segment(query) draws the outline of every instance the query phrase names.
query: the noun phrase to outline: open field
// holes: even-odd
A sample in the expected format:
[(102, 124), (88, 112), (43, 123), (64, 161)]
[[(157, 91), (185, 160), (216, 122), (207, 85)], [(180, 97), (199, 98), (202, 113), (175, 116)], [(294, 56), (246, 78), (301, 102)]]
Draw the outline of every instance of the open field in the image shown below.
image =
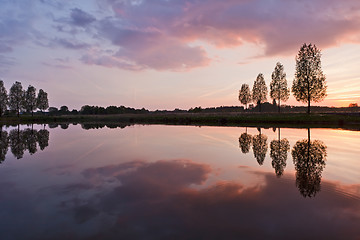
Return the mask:
[(271, 126), (294, 127), (320, 127), (355, 129), (360, 130), (360, 113), (332, 114), (320, 114), (286, 113), (281, 114), (273, 113), (253, 113), (249, 114), (241, 113), (149, 113), (145, 114), (128, 114), (106, 115), (72, 115), (50, 116), (39, 116), (1, 117), (0, 124), (9, 125), (35, 123), (92, 123), (147, 124), (162, 124), (185, 125), (207, 125), (222, 126), (226, 125), (233, 126)]

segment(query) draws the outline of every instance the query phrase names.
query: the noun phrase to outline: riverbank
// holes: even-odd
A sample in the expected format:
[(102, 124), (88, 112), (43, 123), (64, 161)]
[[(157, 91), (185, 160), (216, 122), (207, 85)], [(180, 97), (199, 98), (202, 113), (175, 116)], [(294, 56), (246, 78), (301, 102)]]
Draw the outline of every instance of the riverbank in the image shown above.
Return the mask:
[(182, 125), (199, 125), (222, 126), (258, 126), (301, 127), (334, 128), (339, 128), (360, 130), (360, 113), (343, 113), (339, 114), (331, 113), (318, 114), (290, 113), (284, 113), (280, 114), (274, 113), (189, 113), (147, 113), (145, 114), (128, 114), (106, 115), (72, 115), (50, 116), (22, 116), (18, 117), (14, 116), (5, 116), (0, 118), (0, 124), (5, 125), (27, 124), (60, 123), (85, 123), (140, 124), (159, 124)]

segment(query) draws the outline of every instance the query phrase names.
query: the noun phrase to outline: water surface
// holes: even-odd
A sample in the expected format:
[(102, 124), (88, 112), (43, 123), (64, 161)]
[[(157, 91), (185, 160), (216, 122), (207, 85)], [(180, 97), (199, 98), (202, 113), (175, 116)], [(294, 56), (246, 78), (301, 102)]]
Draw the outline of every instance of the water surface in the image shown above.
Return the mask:
[(360, 239), (360, 132), (331, 129), (274, 129), (235, 127), (208, 127), (152, 125), (148, 126), (60, 125), (41, 126), (2, 127), (0, 138), (0, 217), (0, 239), (248, 239), (265, 239), (269, 238), (290, 239)]

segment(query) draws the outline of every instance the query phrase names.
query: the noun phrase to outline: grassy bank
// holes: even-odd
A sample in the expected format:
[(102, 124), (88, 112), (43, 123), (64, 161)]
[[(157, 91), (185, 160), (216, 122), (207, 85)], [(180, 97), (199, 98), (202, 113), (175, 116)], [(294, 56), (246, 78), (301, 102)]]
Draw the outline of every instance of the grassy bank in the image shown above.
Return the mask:
[(172, 113), (149, 113), (145, 114), (129, 114), (107, 115), (74, 115), (52, 116), (39, 116), (1, 117), (0, 124), (7, 125), (38, 123), (38, 124), (45, 123), (108, 123), (131, 124), (161, 124), (184, 125), (207, 125), (222, 126), (226, 125), (233, 126), (270, 126), (293, 127), (323, 127), (353, 129), (360, 130), (360, 114), (320, 114), (286, 113), (281, 114), (273, 113), (252, 113), (250, 114), (242, 113)]

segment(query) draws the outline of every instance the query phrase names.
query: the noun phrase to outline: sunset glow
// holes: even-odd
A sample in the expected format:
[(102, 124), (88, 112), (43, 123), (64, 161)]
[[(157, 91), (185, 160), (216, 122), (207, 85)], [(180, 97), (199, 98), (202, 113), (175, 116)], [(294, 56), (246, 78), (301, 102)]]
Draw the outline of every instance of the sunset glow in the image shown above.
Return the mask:
[[(263, 73), (268, 87), (271, 80), (271, 74), (277, 62), (281, 62), (284, 66), (289, 87), (294, 79), (296, 55), (302, 43), (313, 43), (322, 50), (322, 68), (327, 80), (327, 96), (324, 101), (313, 105), (344, 107), (352, 103), (360, 103), (360, 9), (360, 2), (353, 0), (338, 1), (334, 0), (274, 1), (259, 0), (241, 1), (153, 0), (88, 0), (72, 1), (50, 0), (0, 0), (0, 76), (8, 90), (15, 81), (21, 81), (24, 87), (32, 85), (49, 93), (50, 106), (58, 107), (65, 105), (72, 109), (79, 109), (84, 105), (144, 107), (150, 110), (218, 106), (241, 106), (237, 97), (241, 84), (246, 83), (251, 86), (259, 73)], [(291, 95), (286, 105), (302, 105)]]

